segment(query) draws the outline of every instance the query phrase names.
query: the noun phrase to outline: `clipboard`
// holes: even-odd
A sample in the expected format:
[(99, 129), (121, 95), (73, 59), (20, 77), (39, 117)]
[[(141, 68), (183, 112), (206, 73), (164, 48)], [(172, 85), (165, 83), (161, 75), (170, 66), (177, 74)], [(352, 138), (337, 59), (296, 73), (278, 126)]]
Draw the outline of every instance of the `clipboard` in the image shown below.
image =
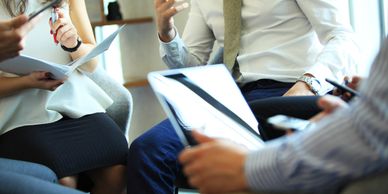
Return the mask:
[(154, 72), (147, 75), (150, 85), (171, 122), (178, 136), (183, 144), (192, 146), (197, 144), (191, 136), (191, 131), (194, 129), (210, 137), (228, 139), (244, 146), (251, 150), (255, 150), (261, 148), (264, 144), (258, 131), (258, 123), (230, 74), (224, 65), (210, 65), (205, 66)]

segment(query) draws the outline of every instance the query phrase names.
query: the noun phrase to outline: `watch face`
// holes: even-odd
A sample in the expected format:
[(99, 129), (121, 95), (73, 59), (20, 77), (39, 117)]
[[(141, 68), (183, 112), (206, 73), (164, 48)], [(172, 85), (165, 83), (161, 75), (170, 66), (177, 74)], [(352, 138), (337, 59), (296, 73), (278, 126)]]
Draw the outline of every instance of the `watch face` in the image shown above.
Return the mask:
[(312, 82), (312, 87), (317, 90), (320, 90), (321, 86), (318, 80), (313, 79)]

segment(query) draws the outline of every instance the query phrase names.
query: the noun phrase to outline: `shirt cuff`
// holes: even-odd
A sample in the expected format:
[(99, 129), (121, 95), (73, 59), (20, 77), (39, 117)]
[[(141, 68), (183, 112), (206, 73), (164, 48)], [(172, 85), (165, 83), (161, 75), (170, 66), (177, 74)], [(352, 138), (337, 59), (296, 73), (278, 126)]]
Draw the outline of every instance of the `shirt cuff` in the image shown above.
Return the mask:
[(176, 33), (176, 36), (169, 42), (163, 42), (160, 38), (158, 34), (158, 37), (160, 45), (160, 53), (161, 57), (168, 56), (175, 57), (179, 56), (180, 52), (179, 53), (179, 48), (184, 46), (183, 40), (181, 38), (177, 30), (178, 29), (174, 29)]
[(250, 153), (247, 157), (245, 164), (245, 173), (248, 184), (251, 190), (256, 191), (260, 191), (277, 190), (283, 183), (282, 177), (280, 176), (279, 169), (280, 169), (277, 165), (277, 154), (279, 147), (276, 142), (271, 145), (265, 147), (266, 148)]

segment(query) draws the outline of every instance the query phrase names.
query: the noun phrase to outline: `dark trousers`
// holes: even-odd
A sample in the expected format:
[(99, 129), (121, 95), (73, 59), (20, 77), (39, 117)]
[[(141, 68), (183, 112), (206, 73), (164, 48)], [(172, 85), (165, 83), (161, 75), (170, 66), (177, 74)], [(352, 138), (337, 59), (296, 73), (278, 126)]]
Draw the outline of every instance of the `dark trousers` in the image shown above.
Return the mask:
[[(171, 124), (168, 120), (164, 120), (149, 130), (138, 138), (131, 144), (128, 156), (128, 183), (127, 190), (128, 194), (173, 194), (175, 188), (174, 184), (177, 183), (182, 186), (185, 182), (181, 167), (177, 159), (178, 155), (184, 148), (173, 128)], [(248, 103), (252, 103), (253, 101), (273, 97), (282, 96), (294, 84), (290, 83), (283, 83), (270, 80), (260, 80), (259, 82), (255, 82), (248, 84), (241, 88), (241, 90)], [(260, 110), (256, 106), (255, 109)]]

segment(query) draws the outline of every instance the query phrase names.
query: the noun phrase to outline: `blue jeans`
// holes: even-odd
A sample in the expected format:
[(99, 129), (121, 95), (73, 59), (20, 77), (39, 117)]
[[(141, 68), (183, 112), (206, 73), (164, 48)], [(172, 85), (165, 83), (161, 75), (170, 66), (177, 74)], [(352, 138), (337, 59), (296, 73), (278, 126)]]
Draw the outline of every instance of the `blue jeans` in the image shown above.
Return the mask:
[(57, 184), (57, 177), (51, 170), (44, 166), (37, 164), (27, 162), (5, 159), (0, 157), (0, 194), (23, 194), (27, 193), (32, 194), (53, 194), (51, 193), (60, 194), (84, 194), (78, 191), (61, 186)]
[[(181, 166), (177, 160), (177, 156), (184, 148), (173, 128), (171, 124), (168, 120), (164, 120), (143, 134), (132, 143), (129, 150), (128, 159), (128, 177), (127, 194), (173, 194), (175, 189), (174, 183), (179, 182), (183, 182), (184, 176), (182, 176)], [(265, 80), (262, 82), (256, 83), (252, 83), (241, 88), (241, 90), (247, 102), (254, 100), (283, 95), (294, 84), (290, 83), (284, 83), (274, 82), (271, 80)]]

